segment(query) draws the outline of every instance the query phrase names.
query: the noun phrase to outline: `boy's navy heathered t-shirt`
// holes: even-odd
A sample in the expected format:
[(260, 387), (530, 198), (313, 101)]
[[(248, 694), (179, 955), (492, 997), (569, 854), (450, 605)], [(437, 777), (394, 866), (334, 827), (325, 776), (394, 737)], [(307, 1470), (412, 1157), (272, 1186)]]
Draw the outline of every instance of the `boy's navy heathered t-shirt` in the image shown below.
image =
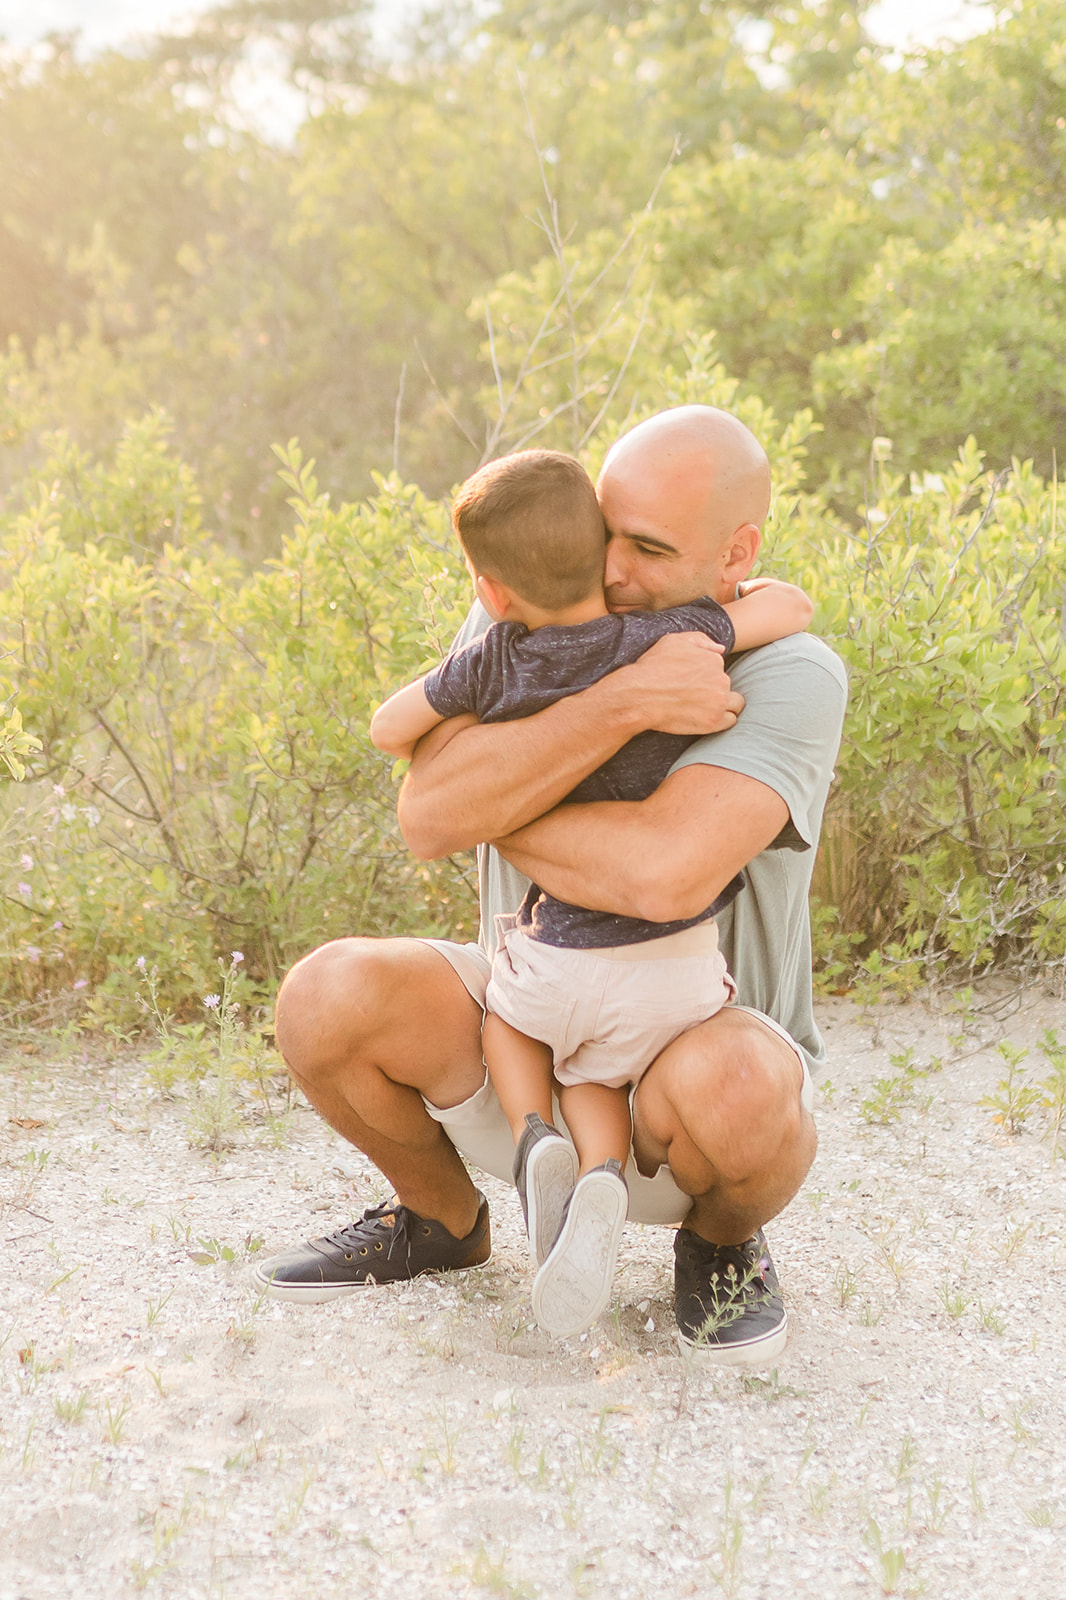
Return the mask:
[[(444, 719), (471, 712), (485, 723), (519, 720), (586, 688), (618, 668), (632, 663), (668, 633), (701, 632), (730, 651), (735, 643), (732, 623), (718, 602), (705, 598), (663, 611), (609, 615), (571, 626), (546, 625), (531, 632), (522, 623), (496, 623), (481, 637), (449, 656), (423, 682), (429, 704)], [(538, 941), (568, 948), (590, 949), (622, 946), (662, 937), (704, 921), (731, 902), (744, 884), (738, 875), (710, 906), (693, 918), (666, 923), (655, 923), (571, 905), (532, 887), (519, 913), (519, 921)], [(641, 801), (656, 790), (692, 738), (649, 730), (632, 739), (572, 791), (564, 803), (616, 800)]]

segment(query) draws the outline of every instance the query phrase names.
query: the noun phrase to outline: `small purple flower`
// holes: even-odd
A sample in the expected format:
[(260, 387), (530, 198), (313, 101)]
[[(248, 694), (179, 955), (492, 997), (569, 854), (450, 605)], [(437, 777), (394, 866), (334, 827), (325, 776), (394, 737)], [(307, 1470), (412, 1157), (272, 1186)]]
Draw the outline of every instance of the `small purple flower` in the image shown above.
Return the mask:
[(20, 894), (25, 898), (29, 898), (33, 895), (32, 886), (24, 882), (19, 882), (17, 886)]
[(72, 986), (73, 990), (79, 990), (88, 986), (88, 979), (80, 978), (74, 982)]
[(135, 965), (137, 969), (143, 973), (146, 969), (146, 958), (142, 955), (137, 958)]
[(203, 998), (204, 1007), (210, 1010), (215, 1010), (219, 1007), (221, 1000), (220, 994), (210, 994)]
[(39, 961), (42, 954), (41, 948), (31, 945), (25, 948), (25, 954), (28, 960), (35, 962)]
[(244, 956), (242, 951), (233, 951), (231, 954), (231, 962), (233, 966), (237, 966), (244, 961)]
[(20, 858), (20, 864), (24, 870), (32, 870), (34, 866), (34, 861), (32, 856), (27, 853), (23, 853)]

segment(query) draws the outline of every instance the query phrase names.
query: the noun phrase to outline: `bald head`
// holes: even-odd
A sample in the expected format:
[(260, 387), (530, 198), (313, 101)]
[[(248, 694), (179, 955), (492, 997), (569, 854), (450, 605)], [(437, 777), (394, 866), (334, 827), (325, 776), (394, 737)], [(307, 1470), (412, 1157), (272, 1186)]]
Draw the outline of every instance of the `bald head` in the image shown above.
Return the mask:
[(742, 523), (749, 522), (761, 528), (770, 504), (770, 472), (766, 454), (750, 430), (735, 416), (712, 406), (689, 405), (658, 413), (622, 436), (607, 454), (600, 479), (640, 474), (655, 479), (669, 498), (682, 494), (692, 510), (700, 509), (701, 519), (712, 536), (725, 537)]
[(692, 405), (661, 412), (630, 430), (608, 452), (596, 488), (610, 536), (607, 583), (609, 603), (616, 607), (678, 605), (705, 593), (723, 600), (753, 566), (770, 500), (770, 473), (766, 454), (749, 429), (737, 417), (713, 407)]

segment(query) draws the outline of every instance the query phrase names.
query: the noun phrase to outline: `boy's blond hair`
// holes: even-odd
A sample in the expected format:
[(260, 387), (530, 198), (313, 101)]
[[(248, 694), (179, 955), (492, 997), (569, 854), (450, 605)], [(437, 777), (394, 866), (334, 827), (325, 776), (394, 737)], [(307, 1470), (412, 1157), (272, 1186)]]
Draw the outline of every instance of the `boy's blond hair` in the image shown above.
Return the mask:
[(452, 506), (452, 524), (476, 572), (506, 585), (523, 600), (543, 610), (560, 610), (585, 600), (603, 586), (606, 535), (593, 484), (579, 463), (563, 453), (532, 449), (503, 457), (480, 468), (460, 487)]

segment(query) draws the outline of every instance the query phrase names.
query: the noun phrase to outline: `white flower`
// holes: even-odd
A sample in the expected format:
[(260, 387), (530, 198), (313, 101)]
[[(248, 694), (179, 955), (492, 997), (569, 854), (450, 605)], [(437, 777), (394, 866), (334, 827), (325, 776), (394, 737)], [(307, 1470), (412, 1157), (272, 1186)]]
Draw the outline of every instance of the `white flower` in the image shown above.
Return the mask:
[(24, 898), (28, 898), (32, 896), (32, 886), (24, 882), (19, 882), (17, 886), (19, 892)]
[(137, 969), (143, 973), (146, 969), (146, 958), (142, 955), (137, 958), (135, 965)]
[(68, 823), (74, 821), (77, 816), (77, 810), (76, 806), (68, 802), (60, 808), (60, 815), (63, 821)]
[(242, 951), (233, 951), (231, 954), (231, 961), (233, 966), (237, 966), (244, 961), (244, 956)]
[(32, 856), (24, 852), (20, 858), (20, 864), (23, 869), (28, 871), (33, 869), (34, 865), (34, 860)]
[(35, 962), (39, 961), (42, 951), (39, 947), (31, 945), (25, 948), (25, 954), (28, 960)]
[(60, 798), (64, 797), (66, 792), (64, 786), (61, 784), (53, 784), (53, 793)]
[(203, 997), (203, 1003), (206, 1008), (213, 1011), (219, 1007), (221, 999), (220, 995), (216, 994), (211, 994)]

